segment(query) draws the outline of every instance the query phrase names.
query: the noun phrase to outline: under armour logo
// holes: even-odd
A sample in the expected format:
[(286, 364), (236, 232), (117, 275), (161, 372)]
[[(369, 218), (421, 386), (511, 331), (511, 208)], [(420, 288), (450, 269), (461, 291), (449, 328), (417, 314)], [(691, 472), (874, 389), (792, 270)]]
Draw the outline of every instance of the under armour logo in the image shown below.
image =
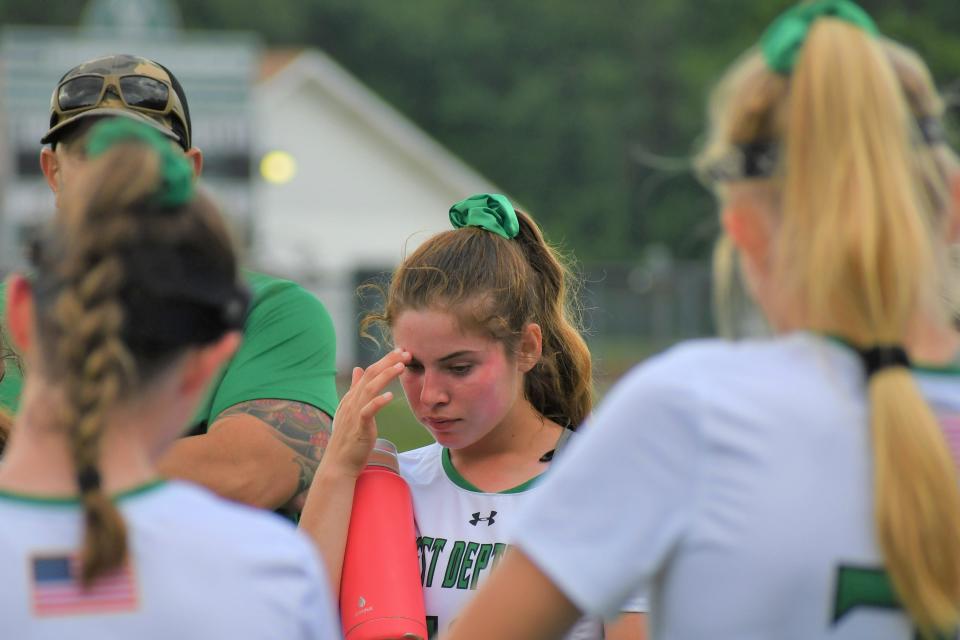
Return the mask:
[(498, 513), (495, 511), (491, 511), (488, 517), (481, 517), (480, 512), (472, 513), (473, 518), (467, 522), (476, 527), (478, 523), (483, 521), (487, 522), (487, 526), (492, 526), (495, 522), (495, 517)]

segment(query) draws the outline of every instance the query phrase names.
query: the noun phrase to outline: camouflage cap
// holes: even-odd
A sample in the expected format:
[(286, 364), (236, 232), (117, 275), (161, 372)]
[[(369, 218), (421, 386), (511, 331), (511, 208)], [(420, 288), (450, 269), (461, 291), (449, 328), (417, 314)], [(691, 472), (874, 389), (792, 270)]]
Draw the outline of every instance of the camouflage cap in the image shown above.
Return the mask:
[[(170, 71), (158, 63), (142, 57), (125, 54), (118, 54), (97, 58), (83, 63), (69, 70), (60, 80), (54, 89), (51, 101), (50, 127), (41, 140), (41, 144), (55, 144), (62, 135), (81, 119), (99, 116), (118, 116), (130, 118), (145, 123), (177, 142), (185, 151), (192, 146), (191, 126), (186, 97), (180, 84)], [(119, 89), (110, 85), (103, 92), (98, 103), (91, 106), (63, 112), (58, 107), (58, 92), (64, 83), (76, 77), (85, 75), (96, 76), (118, 76), (139, 75), (157, 79), (170, 87), (172, 99), (169, 112), (163, 115), (129, 106), (118, 94)]]

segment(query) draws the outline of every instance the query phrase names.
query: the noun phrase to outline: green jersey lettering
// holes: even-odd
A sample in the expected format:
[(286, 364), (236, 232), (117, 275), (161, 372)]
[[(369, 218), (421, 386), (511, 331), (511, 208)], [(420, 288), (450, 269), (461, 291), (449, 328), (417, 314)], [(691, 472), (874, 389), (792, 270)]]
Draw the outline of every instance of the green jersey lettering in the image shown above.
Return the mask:
[(834, 625), (855, 608), (862, 607), (900, 609), (900, 602), (885, 571), (880, 568), (870, 568), (846, 566), (840, 566), (838, 570), (836, 595), (832, 621)]
[(486, 569), (492, 556), (493, 546), (492, 544), (484, 544), (480, 546), (474, 565), (473, 576), (470, 585), (470, 590), (476, 590), (478, 581), (481, 572)]
[[(858, 567), (841, 565), (837, 571), (837, 585), (832, 622), (834, 626), (851, 611), (860, 607), (896, 610), (902, 609), (902, 604), (893, 587), (892, 583), (884, 569), (876, 567)], [(930, 640), (944, 640), (955, 637), (955, 633), (934, 635)], [(924, 637), (916, 630), (913, 635), (916, 640)]]
[(474, 563), (474, 558), (480, 546), (478, 543), (473, 542), (469, 542), (466, 549), (459, 574), (459, 578), (457, 584), (458, 589), (469, 589), (469, 577), (468, 572), (470, 568)]
[(419, 536), (417, 540), (418, 558), (420, 562), (421, 585), (425, 585), (426, 569), (426, 551), (433, 542), (433, 538), (424, 536)]
[(431, 540), (432, 544), (430, 547), (431, 557), (426, 579), (423, 585), (431, 588), (434, 577), (435, 570), (440, 556), (447, 542), (447, 539), (441, 538), (434, 539), (425, 537), (424, 540)]
[(458, 540), (454, 544), (449, 558), (442, 585), (442, 588), (452, 588), (456, 586), (459, 575), (460, 567), (464, 554), (466, 546), (465, 542)]
[(501, 543), (495, 543), (493, 550), (493, 555), (492, 568), (496, 567), (506, 550), (508, 545)]

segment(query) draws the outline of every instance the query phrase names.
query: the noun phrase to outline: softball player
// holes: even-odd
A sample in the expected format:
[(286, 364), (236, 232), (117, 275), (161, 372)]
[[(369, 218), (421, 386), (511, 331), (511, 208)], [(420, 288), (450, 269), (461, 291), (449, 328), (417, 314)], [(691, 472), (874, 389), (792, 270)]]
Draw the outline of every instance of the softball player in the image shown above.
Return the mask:
[[(739, 251), (748, 288), (776, 332), (774, 339), (733, 342), (710, 340), (689, 342), (639, 367), (615, 388), (530, 502), (513, 530), (518, 548), (460, 617), (449, 638), (535, 639), (559, 636), (581, 613), (608, 614), (635, 588), (650, 588), (652, 637), (685, 640), (758, 638), (909, 640), (917, 632), (950, 634), (960, 618), (960, 491), (950, 445), (955, 442), (960, 393), (957, 363), (958, 343), (939, 297), (938, 260), (957, 221), (957, 167), (939, 128), (940, 107), (927, 71), (916, 56), (880, 36), (868, 15), (847, 0), (803, 2), (779, 18), (723, 79), (711, 109), (711, 133), (700, 164), (717, 185), (724, 231)], [(909, 356), (937, 363), (911, 372)]]
[(340, 638), (322, 570), (312, 545), (288, 524), (272, 515), (227, 502), (192, 484), (159, 481), (155, 463), (187, 424), (212, 379), (238, 346), (249, 299), (224, 222), (210, 199), (194, 192), (192, 168), (172, 142), (148, 126), (118, 117), (95, 124), (86, 147), (87, 162), (64, 193), (57, 216), (33, 248), (31, 277), (15, 276), (9, 281), (6, 324), (26, 365), (22, 402), (0, 470), (0, 563), (5, 569), (0, 592), (0, 638), (320, 638)]
[[(355, 369), (351, 388), (338, 409), (333, 439), (311, 490), (301, 523), (319, 543), (332, 568), (333, 584), (340, 584), (338, 558), (342, 558), (354, 481), (365, 462), (377, 430), (372, 416), (389, 398), (382, 393), (387, 382), (399, 377), (412, 412), (437, 440), (434, 444), (401, 455), (400, 470), (412, 490), (428, 625), (432, 633), (450, 628), (461, 609), (500, 561), (506, 549), (505, 530), (516, 520), (520, 505), (528, 500), (561, 443), (584, 418), (592, 406), (590, 352), (570, 319), (565, 269), (533, 221), (500, 195), (482, 194), (456, 204), (449, 213), (455, 229), (431, 237), (403, 262), (392, 279), (383, 314), (372, 319), (384, 323), (399, 349), (364, 371)], [(641, 638), (640, 601), (616, 607), (632, 613), (606, 626), (606, 638)], [(582, 620), (568, 638), (604, 638), (604, 624), (596, 617)]]

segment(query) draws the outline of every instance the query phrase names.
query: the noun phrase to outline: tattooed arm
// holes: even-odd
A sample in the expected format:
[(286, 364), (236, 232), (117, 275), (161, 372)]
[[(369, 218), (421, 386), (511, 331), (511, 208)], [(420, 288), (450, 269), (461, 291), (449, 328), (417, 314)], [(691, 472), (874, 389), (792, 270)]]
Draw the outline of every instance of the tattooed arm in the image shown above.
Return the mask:
[(253, 304), (245, 322), (243, 343), (198, 411), (195, 421), (209, 424), (206, 434), (178, 440), (160, 464), (161, 473), (201, 483), (223, 496), (270, 509), (283, 507), (298, 512), (298, 495), (308, 487), (330, 435), (331, 417), (338, 403), (335, 380), (336, 344), (332, 319), (316, 296), (292, 282), (249, 272), (245, 275), (254, 292)]
[(12, 418), (1, 409), (0, 410), (0, 455), (2, 455), (4, 450), (9, 432), (12, 426)]
[[(0, 455), (3, 453), (8, 436), (12, 427), (13, 419), (8, 407), (4, 406), (3, 399), (9, 400), (19, 394), (20, 384), (20, 376), (12, 374), (8, 377), (8, 372), (19, 374), (19, 364), (16, 360), (16, 355), (10, 350), (5, 347), (2, 327), (0, 327), (0, 385), (6, 383), (6, 387), (0, 386)], [(0, 305), (0, 312), (2, 312), (2, 305)]]
[(270, 509), (283, 508), (298, 512), (331, 435), (331, 418), (321, 410), (300, 402), (269, 399), (260, 399), (237, 404), (220, 413), (206, 434), (179, 439), (160, 460), (159, 468), (164, 475), (198, 483), (227, 498)]

